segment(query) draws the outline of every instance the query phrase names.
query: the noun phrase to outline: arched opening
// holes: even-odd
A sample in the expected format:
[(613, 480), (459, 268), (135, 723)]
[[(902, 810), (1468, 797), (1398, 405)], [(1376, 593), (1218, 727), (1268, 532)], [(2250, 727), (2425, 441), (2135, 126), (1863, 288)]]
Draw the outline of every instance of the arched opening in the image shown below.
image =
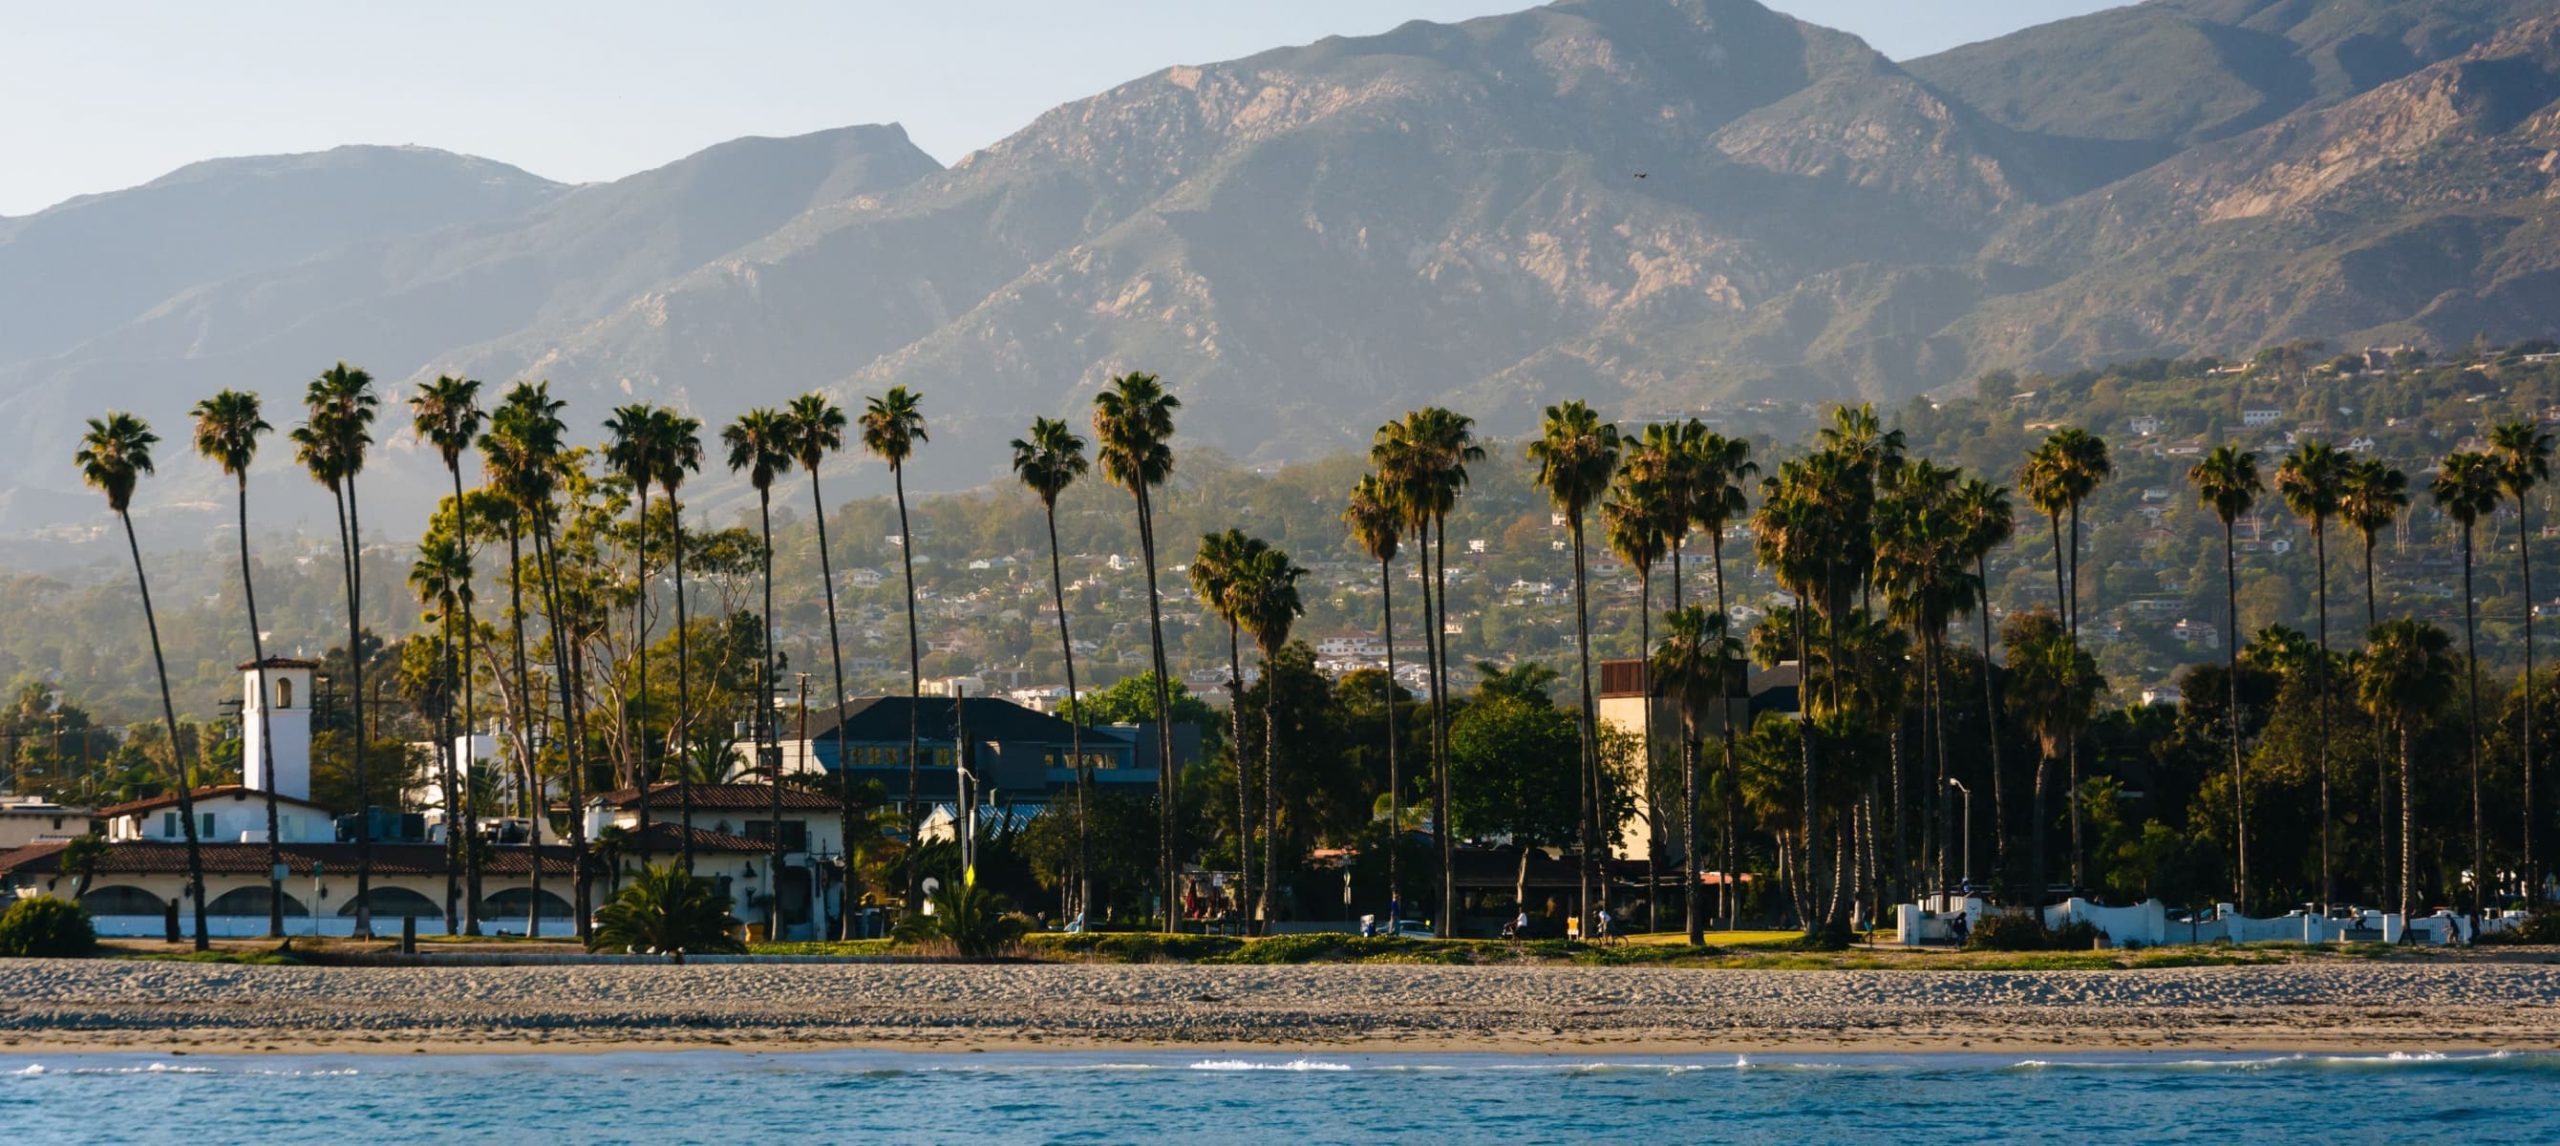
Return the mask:
[[(395, 919), (406, 916), (425, 918), (442, 918), (442, 910), (434, 901), (415, 891), (398, 887), (374, 887), (369, 893), (371, 912), (376, 919)], [(337, 911), (338, 916), (355, 916), (359, 898), (351, 896)]]
[(275, 705), (276, 709), (290, 709), (294, 707), (293, 690), (293, 681), (291, 677), (278, 677), (275, 682), (277, 699)]
[[(526, 917), (533, 893), (530, 888), (508, 888), (485, 898), (479, 910), (484, 920), (500, 920)], [(541, 913), (543, 918), (572, 919), (574, 914), (570, 904), (558, 895), (546, 890), (541, 893)]]
[[(271, 889), (266, 885), (232, 889), (208, 902), (207, 913), (211, 915), (257, 917), (269, 916)], [(289, 893), (282, 896), (283, 915), (297, 917), (307, 916), (309, 912), (304, 903)]]
[(156, 916), (162, 915), (168, 901), (141, 888), (125, 885), (117, 885), (92, 890), (80, 898), (81, 906), (94, 915), (133, 915)]

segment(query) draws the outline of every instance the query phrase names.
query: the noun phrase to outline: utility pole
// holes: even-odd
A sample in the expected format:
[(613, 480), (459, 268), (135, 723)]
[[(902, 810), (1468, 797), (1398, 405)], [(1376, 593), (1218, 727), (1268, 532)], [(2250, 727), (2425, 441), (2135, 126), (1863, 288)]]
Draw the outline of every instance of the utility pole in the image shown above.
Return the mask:
[(1965, 892), (1970, 894), (1970, 857), (1971, 851), (1970, 806), (1971, 793), (1961, 781), (1950, 776), (1947, 783), (1961, 794), (1963, 814), (1962, 869), (1962, 879)]

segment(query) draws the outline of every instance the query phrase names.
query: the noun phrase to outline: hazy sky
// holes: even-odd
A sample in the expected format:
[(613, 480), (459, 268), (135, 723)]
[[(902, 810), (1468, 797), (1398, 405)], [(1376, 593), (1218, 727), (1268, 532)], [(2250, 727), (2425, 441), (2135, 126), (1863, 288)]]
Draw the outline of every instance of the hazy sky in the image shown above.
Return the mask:
[[(28, 2), (0, 5), (0, 213), (24, 214), (76, 194), (131, 186), (203, 157), (316, 150), (343, 143), (415, 143), (499, 159), (557, 180), (614, 179), (742, 134), (785, 135), (861, 122), (902, 122), (919, 145), (946, 162), (1010, 133), (1047, 108), (1175, 63), (1204, 63), (1333, 34), (1374, 34), (1410, 19), (1449, 21), (1524, 8), (1528, 0), (776, 0), (718, 5), (649, 0), (460, 0), (402, 5), (326, 0)], [(1772, 0), (1772, 7), (1859, 35), (1899, 60), (2122, 2), (2118, 0)]]

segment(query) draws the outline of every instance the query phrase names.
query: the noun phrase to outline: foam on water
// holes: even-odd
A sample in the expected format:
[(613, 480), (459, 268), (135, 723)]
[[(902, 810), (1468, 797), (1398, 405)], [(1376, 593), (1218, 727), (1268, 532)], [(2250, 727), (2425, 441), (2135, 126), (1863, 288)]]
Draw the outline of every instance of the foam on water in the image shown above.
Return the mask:
[(1253, 1071), (1314, 1072), (1347, 1072), (1355, 1069), (1351, 1064), (1304, 1059), (1298, 1059), (1285, 1062), (1273, 1062), (1237, 1059), (1199, 1061), (1190, 1064), (1188, 1069), (1196, 1071), (1226, 1071), (1230, 1072)]
[[(481, 1139), (533, 1130), (561, 1140), (734, 1141), (739, 1097), (750, 1094), (760, 1125), (840, 1127), (854, 1110), (862, 1137), (886, 1140), (1194, 1140), (1634, 1142), (1710, 1139), (1783, 1143), (1872, 1139), (1967, 1142), (2040, 1137), (2085, 1146), (2156, 1142), (2182, 1111), (2213, 1110), (2215, 1134), (2235, 1141), (2301, 1137), (2305, 1110), (2320, 1110), (2319, 1137), (2334, 1141), (2394, 1140), (2458, 1126), (2466, 1141), (2560, 1141), (2560, 1055), (2413, 1051), (2367, 1054), (2066, 1054), (2028, 1060), (2000, 1054), (1643, 1055), (1444, 1053), (1307, 1053), (1238, 1047), (1231, 1051), (911, 1053), (879, 1051), (230, 1056), (48, 1055), (41, 1061), (0, 1056), (12, 1143), (92, 1140), (277, 1143)], [(1984, 1115), (2028, 1109), (2072, 1111), (2068, 1126)]]

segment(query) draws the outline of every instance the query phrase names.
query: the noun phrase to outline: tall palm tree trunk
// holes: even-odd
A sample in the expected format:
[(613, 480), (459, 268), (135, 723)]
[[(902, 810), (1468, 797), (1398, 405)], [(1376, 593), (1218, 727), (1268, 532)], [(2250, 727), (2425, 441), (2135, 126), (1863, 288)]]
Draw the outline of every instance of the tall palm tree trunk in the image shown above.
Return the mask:
[(2483, 907), (2483, 891), (2490, 877), (2485, 860), (2485, 841), (2481, 789), (2480, 739), (2482, 734), (2476, 642), (2476, 597), (2474, 593), (2474, 550), (2472, 526), (2466, 522), (2463, 533), (2463, 571), (2464, 587), (2468, 726), (2465, 744), (2469, 760), (2472, 825), (2472, 871), (2470, 905), (2474, 935)]
[[(2378, 745), (2375, 754), (2376, 774), (2376, 820), (2378, 839), (2375, 890), (2377, 898), (2387, 893), (2390, 881), (2389, 819), (2390, 813), (2389, 750)], [(2375, 537), (2368, 531), (2364, 537), (2364, 575), (2368, 633), (2378, 627), (2378, 602), (2375, 572)]]
[(1445, 635), (1444, 627), (1435, 609), (1429, 544), (1430, 522), (1426, 515), (1417, 522), (1416, 561), (1421, 597), (1429, 713), (1432, 727), (1426, 739), (1431, 751), (1433, 824), (1440, 874), (1436, 932), (1444, 938), (1453, 936), (1454, 878), (1452, 835), (1447, 788), (1441, 783), (1446, 771), (1444, 744), (1440, 737), (1442, 706), (1442, 661), (1437, 651)]
[[(1733, 665), (1727, 651), (1730, 646), (1719, 644), (1719, 685), (1717, 693), (1725, 702), (1720, 718), (1723, 734), (1725, 784), (1723, 837), (1724, 861), (1720, 875), (1720, 898), (1727, 930), (1738, 928), (1740, 901), (1737, 881), (1740, 789), (1738, 739), (1732, 692)], [(1711, 543), (1717, 611), (1730, 624), (1721, 551), (1722, 536), (1719, 530)], [(1747, 680), (1742, 690), (1742, 717), (1748, 719), (1749, 693)]]
[(668, 495), (671, 523), (671, 543), (678, 652), (679, 702), (671, 733), (677, 752), (680, 831), (679, 852), (681, 867), (689, 875), (694, 871), (693, 806), (690, 729), (693, 716), (690, 700), (689, 622), (683, 560), (685, 537), (681, 522), (681, 504), (670, 491)]
[(521, 715), (517, 733), (523, 788), (521, 804), (528, 821), (527, 863), (530, 894), (527, 912), (527, 938), (540, 938), (542, 886), (541, 849), (545, 823), (543, 786), (535, 753), (534, 692), (531, 682), (524, 630), (521, 506), (510, 512), (508, 533), (511, 610), (511, 642), (515, 660), (518, 705)]
[(1092, 775), (1080, 743), (1084, 717), (1077, 688), (1071, 632), (1064, 605), (1062, 563), (1056, 527), (1055, 505), (1053, 500), (1045, 507), (1052, 562), (1053, 600), (1057, 615), (1070, 709), (1071, 752), (1076, 773), (1078, 827), (1076, 869), (1076, 914), (1086, 915), (1088, 928), (1093, 924), (1090, 918), (1093, 889), (1091, 870), (1090, 814)]
[(567, 777), (574, 928), (581, 941), (591, 935), (591, 890), (585, 843), (584, 770), (584, 739), (575, 659), (572, 652), (576, 637), (568, 628), (575, 623), (563, 614), (556, 556), (548, 522), (537, 516), (535, 528), (536, 561), (544, 581), (548, 637), (554, 656), (553, 676), (560, 700), (560, 715), (565, 746), (563, 757)]
[(765, 872), (769, 911), (767, 939), (779, 941), (779, 864), (782, 854), (782, 777), (778, 722), (774, 711), (778, 684), (772, 598), (772, 541), (769, 488), (758, 489), (760, 528), (763, 544), (761, 564), (763, 610), (759, 672), (761, 687), (757, 703), (757, 764), (771, 788), (773, 849)]
[(1811, 897), (1819, 884), (1816, 848), (1816, 791), (1818, 778), (1812, 731), (1812, 695), (1808, 639), (1806, 630), (1810, 593), (1799, 585), (1793, 621), (1799, 673), (1797, 706), (1802, 797), (1800, 836), (1797, 842), (1799, 895), (1796, 903), (1800, 923), (1809, 936), (1820, 933), (1823, 921), (1816, 914)]
[[(905, 600), (909, 634), (910, 690), (906, 791), (907, 845), (905, 863), (909, 912), (920, 910), (923, 901), (919, 861), (922, 815), (919, 801), (921, 676), (920, 628), (912, 560), (915, 543), (903, 488), (903, 465), (893, 462), (890, 466), (897, 503), (900, 528), (900, 552), (904, 577)], [(958, 805), (959, 793), (955, 790), (955, 812), (963, 816), (971, 814), (966, 806)]]
[[(471, 776), (477, 760), (466, 758), (460, 762), (461, 786), (460, 803), (464, 834), (462, 852), (464, 872), (463, 934), (474, 937), (481, 936), (480, 905), (483, 884), (475, 786)], [(459, 688), (464, 736), (470, 737), (457, 752), (476, 749), (476, 713), (473, 706), (474, 678), (471, 649), (478, 636), (469, 594), (461, 598), (464, 640), (460, 649)], [(453, 488), (457, 542), (468, 556), (468, 522), (458, 464), (449, 467)], [(448, 800), (456, 799), (449, 791)]]
[(1396, 683), (1392, 597), (1392, 562), (1381, 560), (1381, 584), (1382, 600), (1381, 629), (1385, 647), (1386, 679), (1383, 698), (1390, 804), (1390, 819), (1387, 839), (1388, 891), (1391, 904), (1401, 907), (1400, 857), (1402, 848), (1402, 793), (1396, 715)]
[(2542, 884), (2535, 839), (2538, 810), (2535, 791), (2537, 743), (2534, 730), (2535, 690), (2534, 599), (2530, 558), (2530, 537), (2527, 502), (2521, 494), (2517, 497), (2520, 574), (2526, 607), (2523, 622), (2524, 648), (2522, 734), (2522, 770), (2523, 830), (2521, 840), (2523, 882), (2530, 900), (2539, 903)]
[(348, 532), (345, 551), (347, 566), (350, 676), (352, 685), (356, 748), (354, 777), (360, 800), (357, 852), (355, 937), (362, 939), (372, 938), (370, 888), (372, 872), (372, 826), (364, 663), (360, 642), (360, 614), (362, 599), (360, 519), (355, 476), (351, 471), (344, 480)]
[[(847, 750), (844, 711), (846, 693), (837, 606), (832, 575), (831, 550), (826, 530), (825, 509), (818, 469), (813, 465), (809, 470), (825, 606), (828, 619), (829, 647), (834, 686), (832, 691), (841, 835), (849, 857), (853, 845), (855, 809), (852, 763)], [(851, 911), (841, 911), (840, 938), (850, 938)], [(804, 744), (803, 752), (814, 754), (814, 746)], [(1053, 564), (1055, 556), (1054, 541), (1054, 514), (1052, 510)], [(1072, 667), (1068, 673), (1071, 696), (1073, 691)]]
[(1658, 754), (1651, 721), (1655, 697), (1651, 667), (1652, 645), (1650, 637), (1651, 585), (1649, 565), (1639, 571), (1640, 594), (1639, 607), (1640, 654), (1638, 661), (1644, 706), (1640, 727), (1644, 745), (1645, 783), (1648, 797), (1647, 846), (1646, 931), (1658, 930), (1659, 912), (1659, 865), (1664, 843), (1659, 805), (1650, 799), (1652, 782), (1658, 771)]
[(1149, 610), (1151, 667), (1155, 675), (1158, 758), (1158, 875), (1164, 925), (1167, 932), (1179, 931), (1179, 890), (1175, 856), (1176, 813), (1178, 775), (1172, 753), (1170, 689), (1162, 629), (1151, 502), (1145, 481), (1133, 482)]
[(252, 572), (248, 535), (247, 487), (245, 470), (236, 482), (241, 576), (259, 698), (256, 708), (265, 777), (263, 799), (266, 827), (269, 878), (269, 938), (284, 938), (283, 881), (276, 873), (282, 869), (279, 808), (269, 709), (274, 699), (268, 678)]
[[(1240, 908), (1249, 912), (1257, 901), (1252, 897), (1251, 860), (1253, 833), (1248, 793), (1251, 787), (1251, 772), (1245, 758), (1241, 713), (1244, 702), (1244, 685), (1241, 678), (1239, 624), (1230, 618), (1230, 755), (1236, 773), (1238, 882), (1237, 902)], [(1270, 716), (1266, 705), (1265, 717)]]
[(644, 869), (653, 858), (649, 840), (653, 820), (651, 790), (656, 774), (651, 767), (646, 707), (648, 692), (648, 610), (651, 593), (648, 577), (648, 482), (642, 481), (636, 487), (638, 526), (635, 543), (635, 591), (632, 609), (633, 643), (636, 665), (635, 701), (625, 705), (626, 721), (636, 712), (638, 719), (636, 734), (626, 731), (626, 743), (635, 745), (638, 757), (633, 763), (633, 784), (640, 796), (637, 812), (638, 828), (633, 839)]
[(1588, 609), (1582, 514), (1578, 509), (1569, 514), (1573, 559), (1579, 688), (1582, 710), (1577, 716), (1582, 772), (1581, 815), (1582, 853), (1580, 867), (1581, 916), (1587, 920), (1604, 907), (1605, 888), (1599, 885), (1598, 852), (1602, 844), (1598, 819), (1600, 812), (1596, 729), (1592, 719), (1594, 703), (1590, 672)]
[(1994, 677), (1994, 648), (1990, 607), (1988, 597), (1987, 556), (1977, 556), (1977, 576), (1984, 587), (1982, 599), (1978, 603), (1981, 645), (1983, 697), (1985, 706), (1987, 759), (1991, 774), (1994, 799), (1993, 834), (1995, 845), (1995, 883), (2007, 885), (2010, 871), (2008, 820), (2006, 815), (2005, 772), (2001, 756), (1999, 708)]
[(2330, 657), (2328, 634), (2328, 567), (2326, 561), (2324, 520), (2314, 519), (2313, 538), (2315, 545), (2318, 661), (2315, 667), (2314, 682), (2318, 697), (2316, 737), (2316, 756), (2319, 771), (2318, 786), (2320, 826), (2320, 863), (2319, 903), (2322, 914), (2326, 915), (2335, 895), (2332, 850), (2333, 826), (2329, 748), (2329, 724), (2331, 697), (2328, 674)]
[(1442, 937), (1456, 937), (1460, 904), (1455, 883), (1456, 846), (1452, 810), (1453, 800), (1449, 743), (1449, 668), (1447, 618), (1449, 612), (1446, 567), (1446, 515), (1434, 513), (1431, 532), (1424, 540), (1433, 551), (1430, 561), (1437, 636), (1429, 648), (1436, 664), (1433, 710), (1433, 739), (1437, 778), (1437, 792), (1443, 886), (1441, 899)]
[(1279, 825), (1276, 786), (1276, 753), (1279, 712), (1277, 705), (1277, 647), (1265, 648), (1263, 668), (1265, 741), (1263, 759), (1264, 817), (1264, 879), (1260, 888), (1262, 932), (1267, 934), (1276, 920)]
[[(2066, 749), (2069, 787), (2065, 794), (2069, 820), (2072, 886), (2075, 892), (2085, 887), (2085, 851), (2083, 839), (2079, 757), (2079, 729), (2074, 721), (2073, 735)], [(2075, 498), (2070, 509), (2070, 564), (2069, 585), (2070, 607), (2065, 615), (2067, 632), (2077, 648), (2081, 604), (2077, 587), (2080, 561), (2080, 506)]]
[(2412, 765), (2414, 761), (2411, 720), (2406, 713), (2397, 721), (2400, 757), (2400, 873), (2398, 895), (2399, 913), (2403, 922), (2402, 941), (2407, 942), (2407, 925), (2413, 905), (2414, 861), (2414, 834)]
[(2232, 520), (2226, 517), (2223, 521), (2226, 545), (2226, 628), (2224, 645), (2226, 654), (2227, 714), (2233, 781), (2237, 897), (2237, 907), (2244, 913), (2250, 908), (2249, 890), (2245, 777), (2242, 747), (2242, 725), (2236, 660), (2240, 637), (2236, 600), (2236, 553)]
[(453, 646), (455, 626), (450, 607), (439, 607), (443, 647), (441, 668), (446, 678), (448, 693), (437, 723), (439, 739), (438, 757), (446, 849), (444, 916), (447, 934), (453, 934), (461, 911), (460, 868), (465, 841), (458, 829), (456, 805), (458, 800), (455, 760), (454, 704), (460, 685)]
[(129, 513), (119, 508), (118, 515), (126, 533), (146, 619), (168, 735), (187, 860), (187, 887), (193, 902), (193, 948), (199, 952), (209, 949), (201, 846), (192, 797), (192, 783), (181, 738), (146, 573)]
[(2050, 892), (2047, 874), (2048, 854), (2048, 790), (2053, 761), (2051, 750), (2040, 748), (2033, 773), (2030, 842), (2031, 849), (2030, 866), (2033, 891), (2029, 901), (2031, 906), (2040, 909), (2047, 904)]

